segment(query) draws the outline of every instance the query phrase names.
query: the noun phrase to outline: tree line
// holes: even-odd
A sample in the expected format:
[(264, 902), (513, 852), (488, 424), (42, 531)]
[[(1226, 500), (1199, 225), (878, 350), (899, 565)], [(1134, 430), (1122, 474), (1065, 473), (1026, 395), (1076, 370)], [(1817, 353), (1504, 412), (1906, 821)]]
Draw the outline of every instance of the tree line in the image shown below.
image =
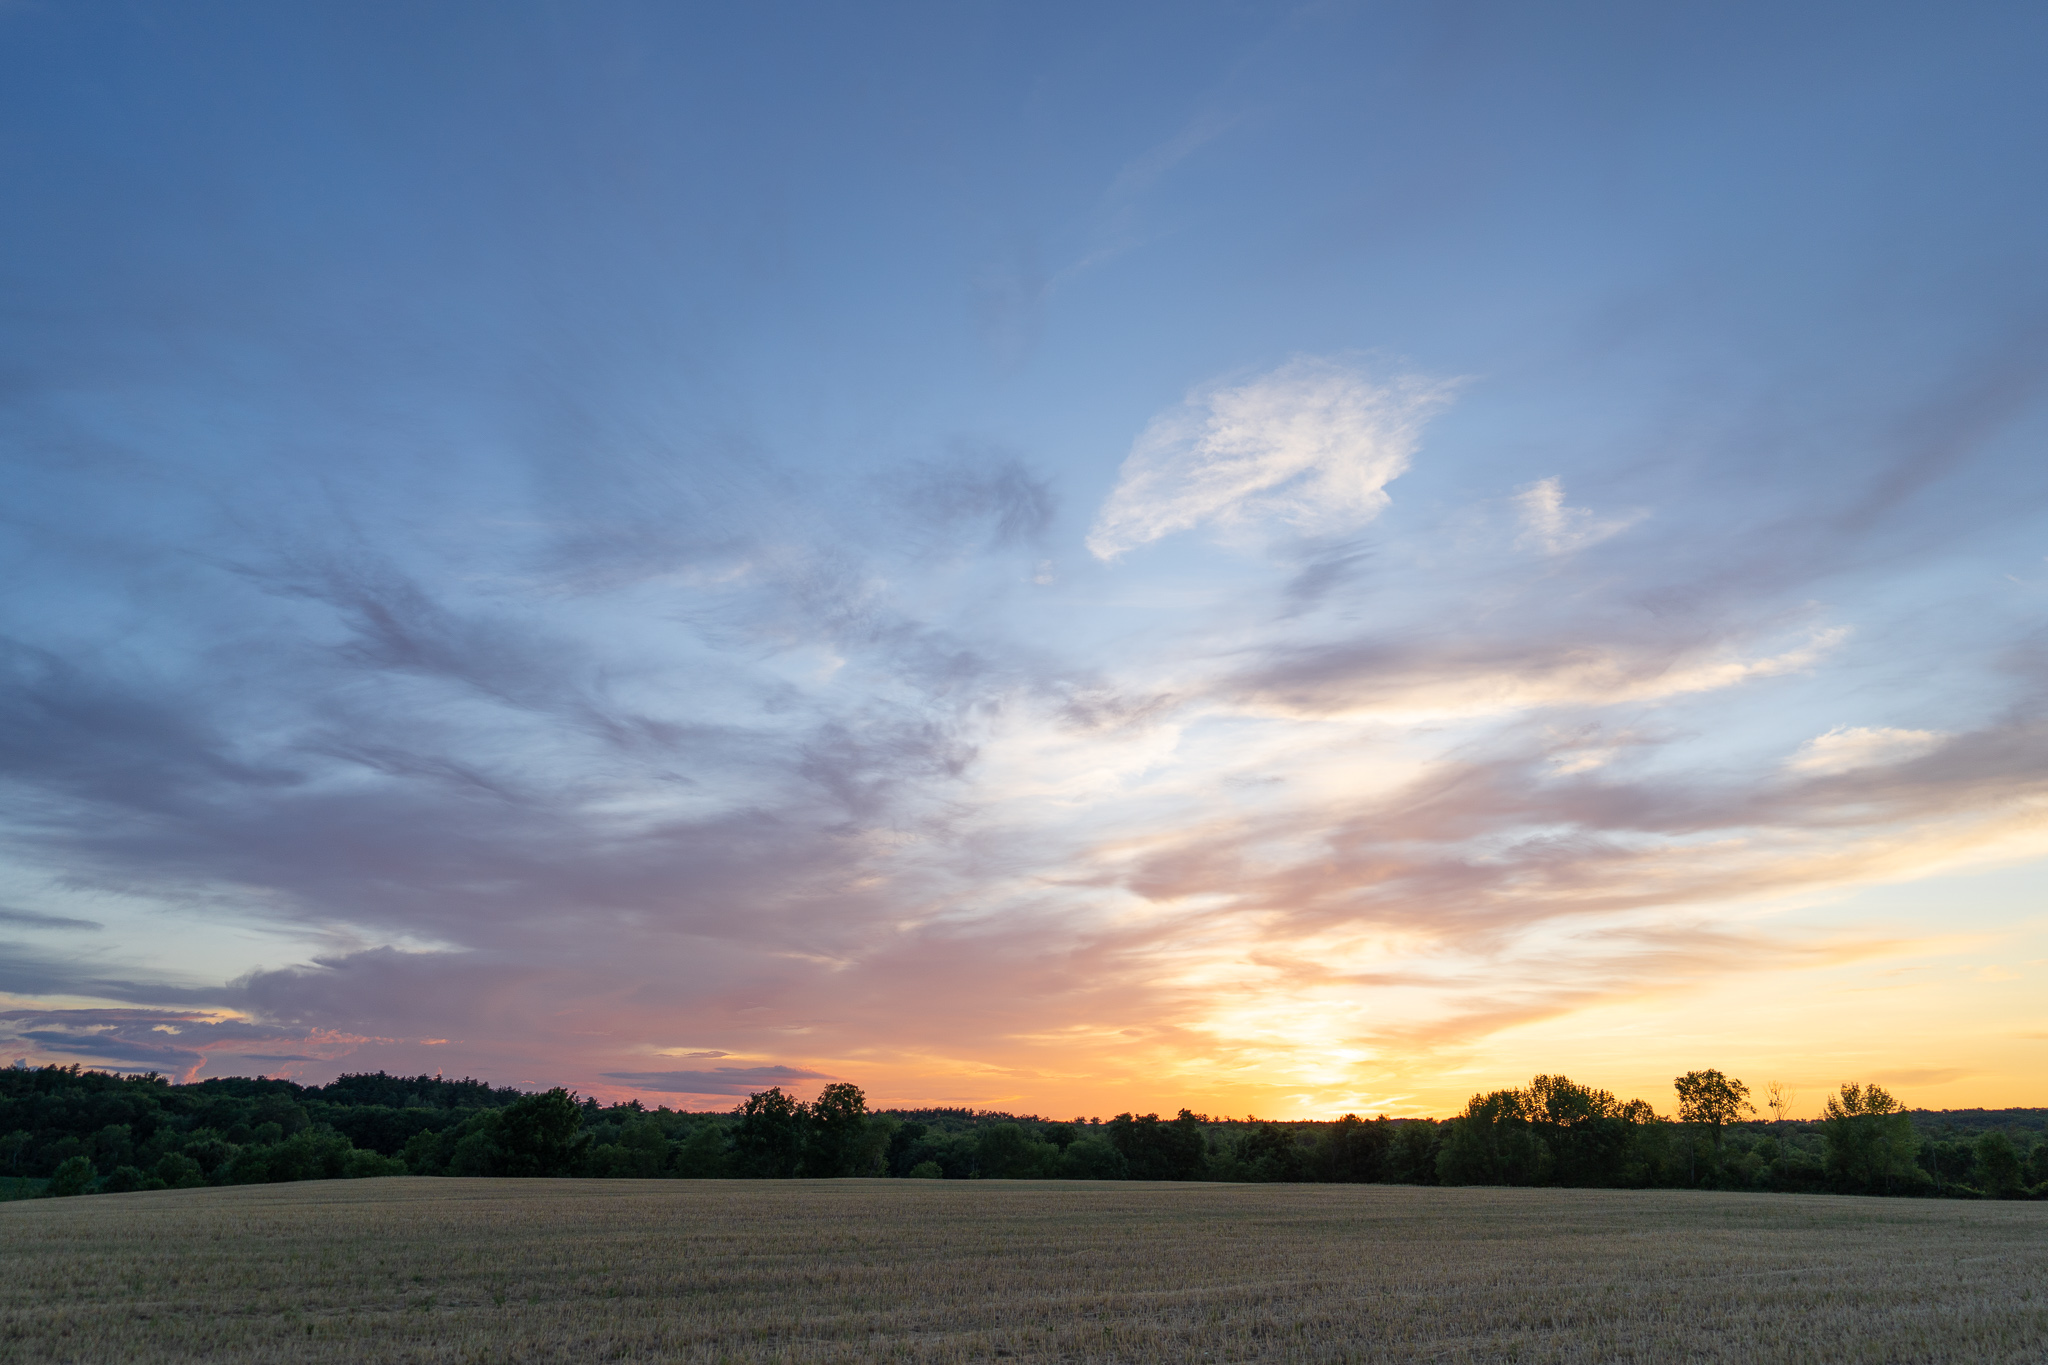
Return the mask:
[(161, 1078), (53, 1067), (0, 1069), (0, 1176), (11, 1195), (83, 1193), (386, 1175), (639, 1178), (815, 1178), (1185, 1180), (1722, 1189), (1983, 1198), (2048, 1198), (2048, 1110), (1973, 1111), (1960, 1116), (1908, 1110), (1879, 1085), (1844, 1084), (1817, 1121), (1785, 1120), (1779, 1092), (1776, 1119), (1761, 1119), (1743, 1082), (1709, 1069), (1675, 1079), (1675, 1114), (1548, 1074), (1523, 1087), (1477, 1094), (1450, 1120), (1372, 1118), (1303, 1123), (1216, 1119), (1190, 1112), (1060, 1120), (963, 1109), (871, 1111), (857, 1085), (831, 1084), (809, 1104), (774, 1087), (749, 1096), (728, 1113), (695, 1113), (582, 1099), (562, 1088), (533, 1094), (472, 1080), (362, 1074), (307, 1088), (286, 1080), (229, 1078), (173, 1087)]

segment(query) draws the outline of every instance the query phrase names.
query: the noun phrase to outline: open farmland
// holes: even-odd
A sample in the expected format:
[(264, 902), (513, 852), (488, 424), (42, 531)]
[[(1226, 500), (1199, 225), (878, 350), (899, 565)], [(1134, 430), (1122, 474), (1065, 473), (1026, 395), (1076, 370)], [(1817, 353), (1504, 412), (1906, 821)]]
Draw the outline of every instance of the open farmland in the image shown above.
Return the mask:
[(1393, 1187), (953, 1182), (637, 1182), (384, 1179), (157, 1192), (9, 1204), (0, 1210), (0, 1359), (10, 1362), (211, 1361), (965, 1360), (1003, 1357), (1024, 1361), (1348, 1360), (1353, 1361), (2042, 1361), (2048, 1348), (2048, 1205), (1789, 1196)]

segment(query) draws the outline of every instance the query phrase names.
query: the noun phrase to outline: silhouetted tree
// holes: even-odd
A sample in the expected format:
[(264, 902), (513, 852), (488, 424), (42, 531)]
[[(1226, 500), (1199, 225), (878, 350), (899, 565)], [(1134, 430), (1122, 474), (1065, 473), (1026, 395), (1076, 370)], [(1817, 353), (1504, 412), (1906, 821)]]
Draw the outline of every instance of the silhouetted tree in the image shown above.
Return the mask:
[(1109, 1142), (1123, 1155), (1132, 1180), (1197, 1180), (1205, 1173), (1207, 1149), (1200, 1118), (1184, 1108), (1171, 1123), (1163, 1122), (1156, 1113), (1135, 1117), (1128, 1113), (1119, 1115), (1107, 1125)]
[(1122, 1180), (1129, 1177), (1129, 1165), (1122, 1153), (1106, 1138), (1092, 1135), (1078, 1138), (1062, 1152), (1056, 1170), (1061, 1178), (1087, 1180)]
[(2023, 1167), (2019, 1154), (2006, 1134), (1994, 1131), (1983, 1135), (1976, 1144), (1976, 1167), (1985, 1195), (2002, 1199), (2022, 1197), (2025, 1192)]
[(1324, 1130), (1312, 1161), (1317, 1179), (1343, 1183), (1372, 1183), (1386, 1179), (1386, 1158), (1392, 1139), (1391, 1126), (1384, 1116), (1368, 1124), (1349, 1113)]
[(1439, 1181), (1438, 1168), (1441, 1144), (1441, 1126), (1432, 1120), (1411, 1120), (1394, 1125), (1397, 1130), (1387, 1158), (1388, 1177), (1392, 1182), (1416, 1185), (1436, 1185)]
[(1529, 1097), (1522, 1091), (1509, 1089), (1471, 1096), (1465, 1112), (1443, 1124), (1442, 1141), (1436, 1164), (1438, 1181), (1448, 1185), (1526, 1185), (1546, 1183), (1551, 1158), (1530, 1124)]
[(980, 1175), (986, 1178), (1040, 1178), (1051, 1174), (1059, 1157), (1059, 1150), (1012, 1121), (985, 1125), (977, 1134), (976, 1164)]
[(544, 1093), (529, 1095), (497, 1111), (496, 1139), (501, 1155), (501, 1169), (494, 1173), (512, 1176), (560, 1176), (572, 1174), (589, 1142), (588, 1135), (580, 1134), (581, 1112), (574, 1095), (559, 1086)]
[(699, 1121), (680, 1145), (675, 1157), (676, 1174), (684, 1178), (702, 1179), (723, 1177), (728, 1174), (728, 1154), (730, 1145), (725, 1125), (714, 1119), (707, 1118)]
[[(1738, 1120), (1743, 1112), (1754, 1112), (1745, 1083), (1728, 1078), (1716, 1069), (1689, 1072), (1673, 1081), (1678, 1096), (1680, 1121), (1689, 1125), (1709, 1127), (1717, 1154), (1721, 1146), (1723, 1126)], [(1688, 1141), (1688, 1183), (1697, 1184), (1697, 1154), (1694, 1142)]]
[(1241, 1132), (1225, 1134), (1210, 1157), (1210, 1174), (1224, 1180), (1289, 1181), (1310, 1179), (1309, 1162), (1310, 1152), (1302, 1146), (1302, 1135), (1299, 1130), (1274, 1123), (1260, 1123)]
[(1728, 1078), (1720, 1070), (1691, 1071), (1673, 1081), (1679, 1100), (1679, 1117), (1682, 1122), (1705, 1125), (1711, 1129), (1716, 1146), (1720, 1145), (1723, 1126), (1738, 1120), (1744, 1112), (1755, 1113), (1746, 1085), (1739, 1080)]
[(841, 1177), (853, 1174), (867, 1125), (867, 1111), (863, 1090), (851, 1084), (833, 1084), (825, 1087), (817, 1100), (809, 1106), (809, 1125), (802, 1166), (803, 1175), (814, 1177)]
[(1880, 1086), (1846, 1083), (1826, 1103), (1823, 1121), (1827, 1171), (1836, 1188), (1849, 1192), (1901, 1192), (1927, 1177), (1913, 1160), (1919, 1143), (1910, 1120), (1897, 1100)]
[(732, 1161), (735, 1173), (744, 1178), (791, 1178), (798, 1174), (803, 1158), (808, 1116), (804, 1105), (775, 1086), (751, 1095), (736, 1110), (737, 1120), (732, 1129)]

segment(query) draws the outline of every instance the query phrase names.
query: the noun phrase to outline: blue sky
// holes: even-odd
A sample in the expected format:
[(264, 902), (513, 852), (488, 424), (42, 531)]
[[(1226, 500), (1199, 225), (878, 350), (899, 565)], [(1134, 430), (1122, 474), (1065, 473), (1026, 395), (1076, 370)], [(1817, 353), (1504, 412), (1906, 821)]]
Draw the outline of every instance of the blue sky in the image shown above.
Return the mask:
[(2042, 16), (2030, 6), (1132, 6), (1128, 7), (10, 6), (0, 21), (0, 1053), (201, 1075), (423, 1068), (707, 1105), (764, 1083), (855, 1079), (878, 1098), (1097, 1111), (1187, 1103), (1221, 1113), (1444, 1112), (1477, 1087), (1555, 1070), (1662, 1102), (1667, 1075), (1701, 1065), (1804, 1087), (1880, 1078), (1918, 1104), (2042, 1103), (2048, 459)]

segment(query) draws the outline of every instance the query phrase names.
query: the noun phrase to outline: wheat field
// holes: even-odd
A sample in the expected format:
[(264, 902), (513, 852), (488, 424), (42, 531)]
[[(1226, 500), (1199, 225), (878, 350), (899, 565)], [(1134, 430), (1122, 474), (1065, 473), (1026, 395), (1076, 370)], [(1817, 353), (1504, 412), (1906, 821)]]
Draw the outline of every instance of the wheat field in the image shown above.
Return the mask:
[(2039, 1362), (2048, 1358), (2048, 1205), (1681, 1193), (1327, 1186), (895, 1181), (767, 1182), (504, 1181), (405, 1178), (127, 1194), (0, 1205), (0, 1359), (8, 1362), (901, 1361), (1872, 1361)]

